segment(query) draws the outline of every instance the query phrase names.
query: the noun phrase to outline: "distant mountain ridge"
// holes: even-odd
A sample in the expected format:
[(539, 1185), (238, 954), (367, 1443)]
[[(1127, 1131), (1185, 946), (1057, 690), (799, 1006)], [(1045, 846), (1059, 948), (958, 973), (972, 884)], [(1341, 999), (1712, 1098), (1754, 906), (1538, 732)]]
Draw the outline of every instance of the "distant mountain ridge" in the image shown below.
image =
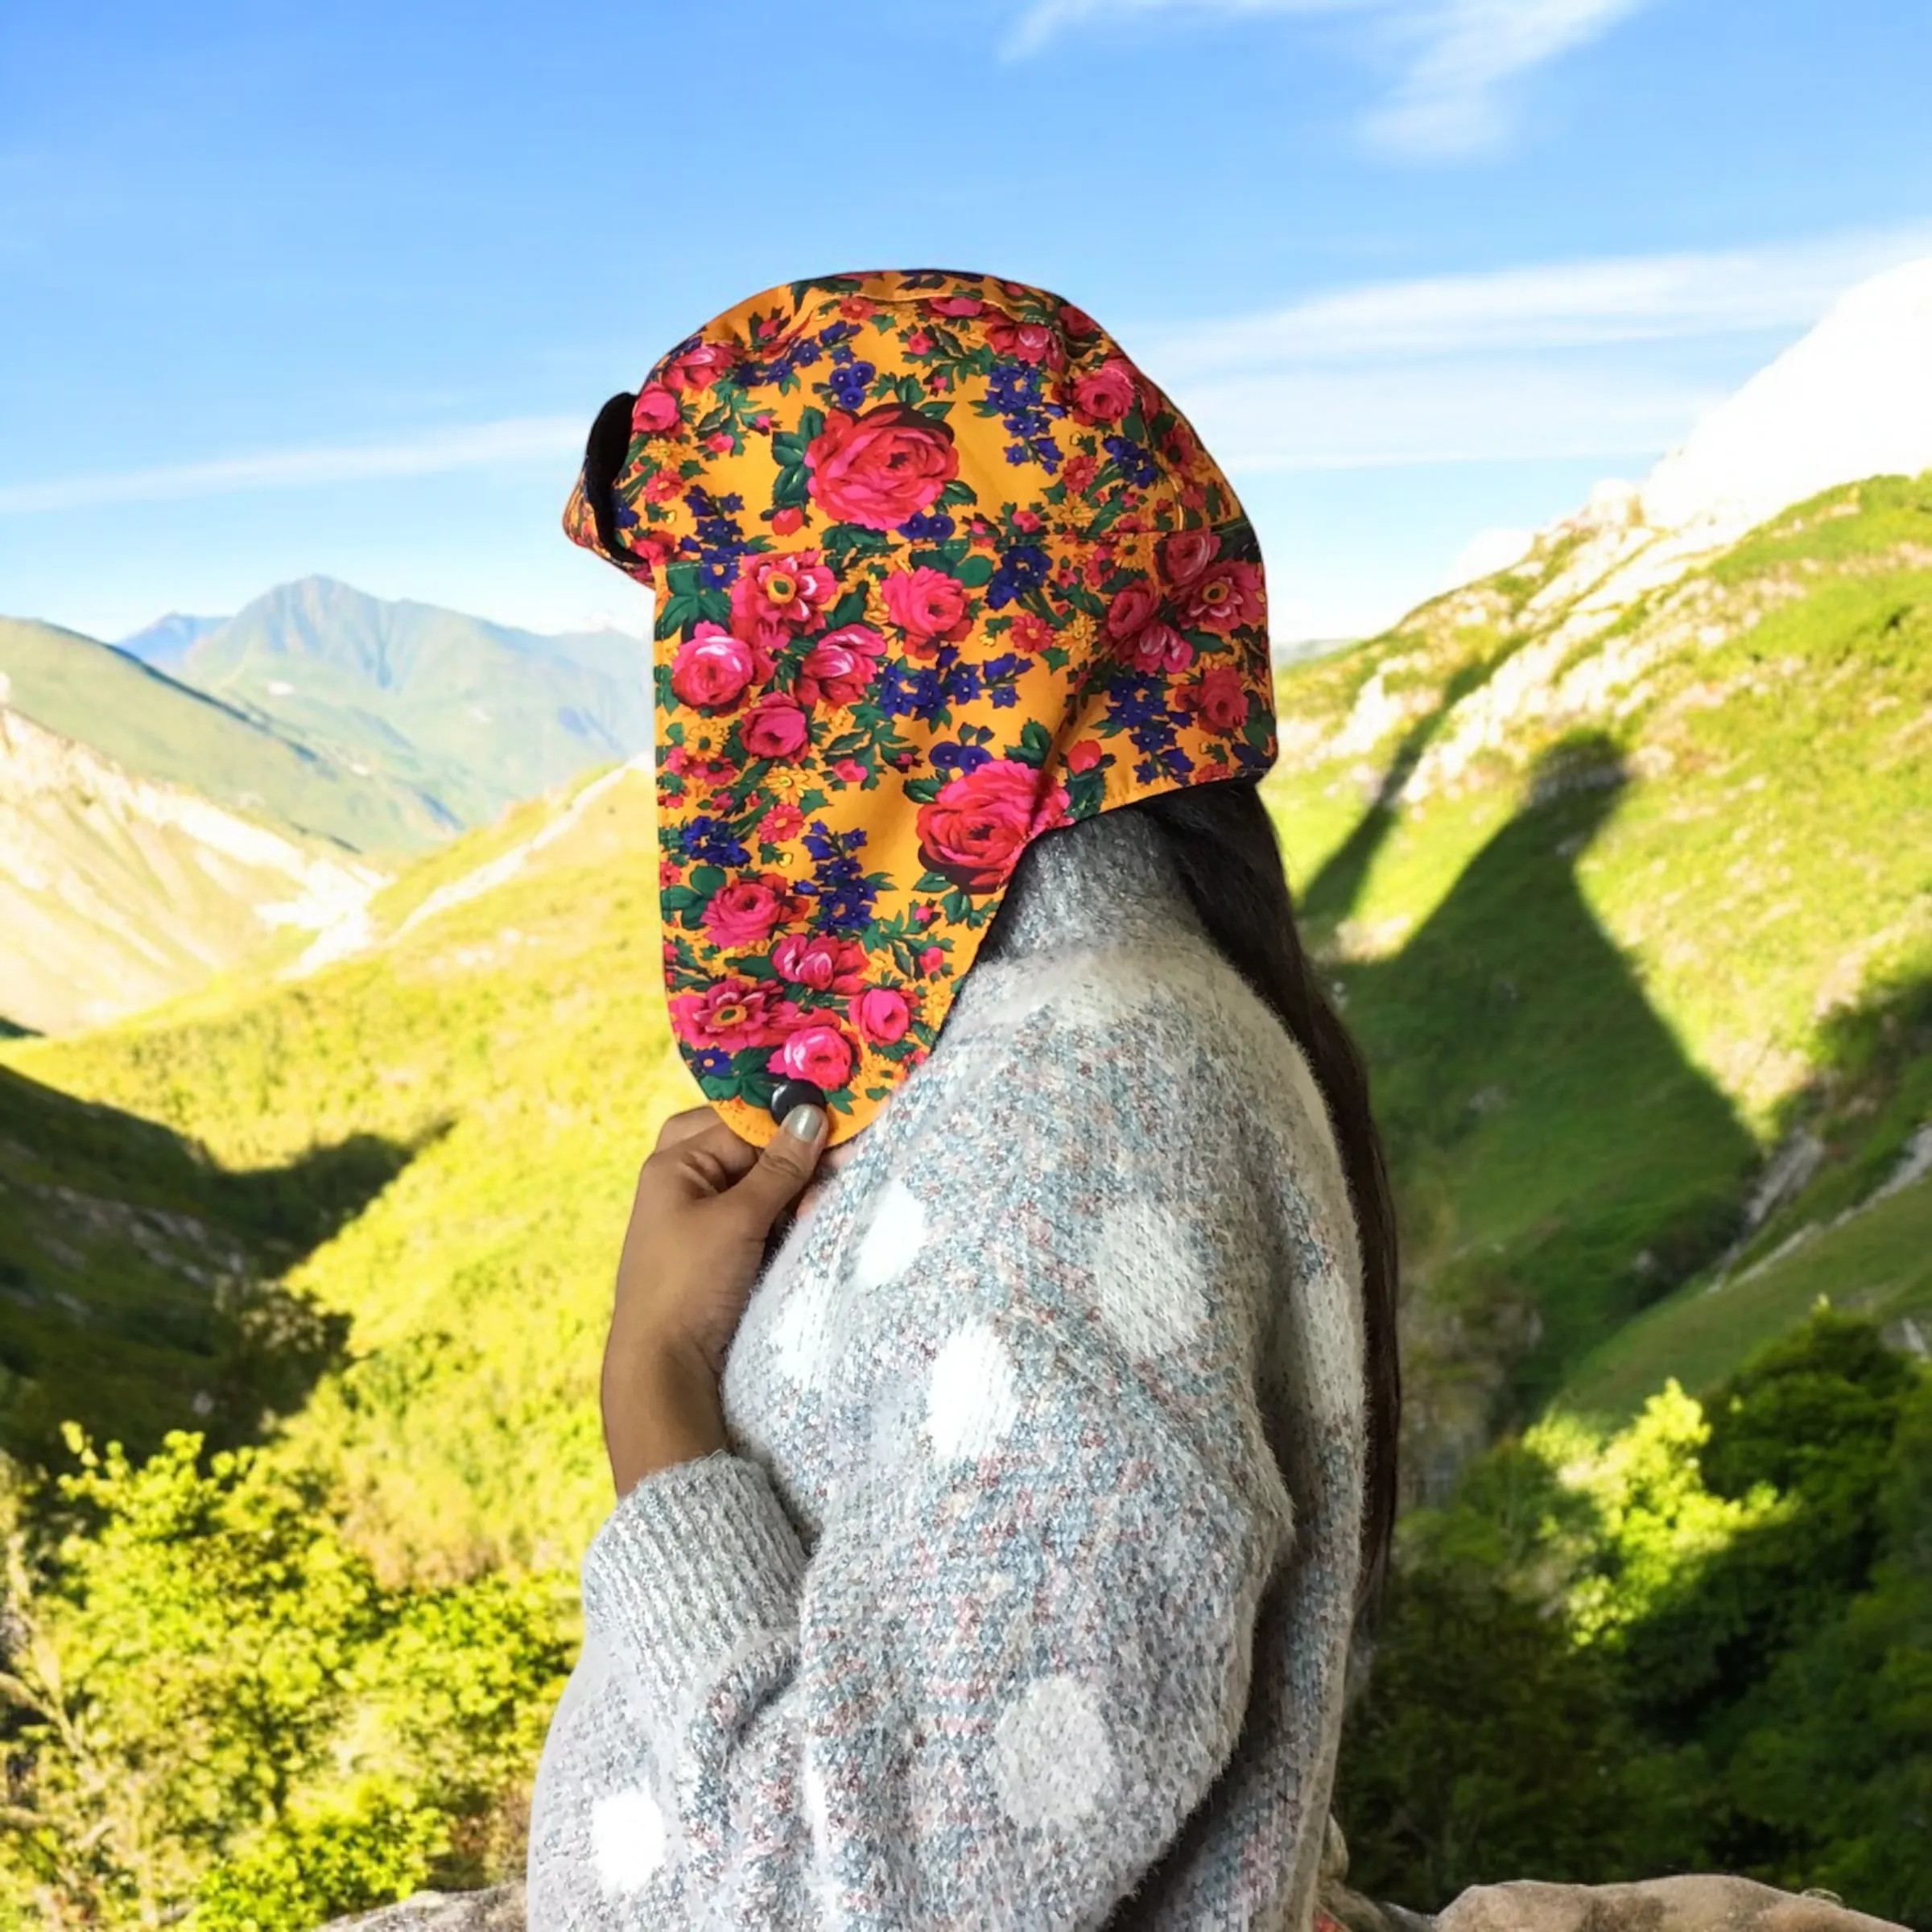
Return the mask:
[(381, 771), (432, 798), (461, 826), (485, 823), (512, 801), (543, 791), (592, 765), (632, 756), (650, 743), (652, 724), (649, 645), (614, 631), (542, 635), (412, 601), (386, 601), (318, 576), (275, 588), (188, 645), (176, 672), (187, 683), (324, 749), (352, 770)]
[[(385, 602), (324, 578), (281, 587), (225, 620), (171, 615), (116, 646), (32, 620), (0, 618), (0, 706), (13, 728), (0, 737), (0, 908), (9, 943), (0, 959), (0, 1019), (43, 1032), (100, 1023), (180, 992), (254, 955), (297, 906), (321, 907), (312, 924), (354, 913), (366, 890), (399, 860), (497, 818), (507, 805), (635, 754), (649, 743), (648, 647), (615, 631), (542, 637), (421, 604)], [(334, 883), (312, 891), (299, 882), (332, 852)]]
[(34, 621), (0, 617), (0, 675), (7, 678), (11, 708), (50, 731), (93, 749), (134, 775), (190, 787), (214, 802), (357, 851), (371, 852), (420, 848), (459, 830), (458, 820), (434, 799), (384, 772), (353, 772), (268, 715), (248, 712), (107, 644)]
[(114, 647), (155, 667), (170, 671), (178, 666), (188, 648), (202, 636), (228, 622), (225, 616), (196, 616), (171, 612), (137, 632), (114, 641)]

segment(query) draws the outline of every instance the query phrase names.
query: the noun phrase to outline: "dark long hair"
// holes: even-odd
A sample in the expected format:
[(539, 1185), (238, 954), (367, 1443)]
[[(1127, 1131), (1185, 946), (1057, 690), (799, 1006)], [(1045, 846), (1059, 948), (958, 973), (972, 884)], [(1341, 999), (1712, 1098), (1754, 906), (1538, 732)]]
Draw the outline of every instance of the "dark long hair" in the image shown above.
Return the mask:
[(1381, 1599), (1396, 1509), (1401, 1389), (1396, 1327), (1398, 1270), (1396, 1219), (1381, 1141), (1372, 1113), (1368, 1068), (1302, 947), (1276, 831), (1253, 778), (1236, 778), (1171, 790), (1132, 803), (1158, 826), (1196, 910), (1216, 945), (1299, 1042), (1331, 1112), (1357, 1226), (1362, 1261), (1368, 1440), (1360, 1610), (1371, 1627)]
[[(1400, 1397), (1396, 1321), (1398, 1269), (1395, 1217), (1380, 1136), (1371, 1111), (1367, 1067), (1302, 950), (1277, 836), (1253, 779), (1236, 778), (1173, 790), (1133, 803), (1156, 824), (1211, 938), (1301, 1044), (1332, 1113), (1356, 1218), (1363, 1263), (1368, 1439), (1360, 1608), (1370, 1625), (1382, 1591), (1396, 1508)], [(624, 555), (612, 485), (628, 452), (634, 394), (614, 394), (599, 413), (587, 441), (584, 479), (600, 543), (613, 557)]]

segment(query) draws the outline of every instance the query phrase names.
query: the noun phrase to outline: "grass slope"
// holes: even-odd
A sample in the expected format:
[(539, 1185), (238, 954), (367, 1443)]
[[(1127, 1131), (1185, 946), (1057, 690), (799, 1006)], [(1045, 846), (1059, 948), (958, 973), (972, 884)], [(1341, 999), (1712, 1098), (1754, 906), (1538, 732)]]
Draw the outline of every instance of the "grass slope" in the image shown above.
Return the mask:
[[(1906, 999), (1932, 972), (1932, 793), (1922, 776), (1932, 708), (1932, 478), (1890, 478), (1835, 491), (1785, 512), (1719, 559), (1601, 621), (1572, 621), (1574, 601), (1547, 599), (1570, 559), (1558, 543), (1508, 573), (1424, 607), (1382, 639), (1280, 677), (1285, 758), (1270, 786), (1306, 927), (1369, 1058), (1402, 1212), (1417, 1476), (1430, 1490), (1501, 1421), (1553, 1397), (1578, 1361), (1649, 1303), (1707, 1267), (1731, 1241), (1763, 1160), (1829, 1087), (1847, 1010)], [(1910, 1110), (1895, 1106), (1838, 1122), (1831, 1163), (1876, 1176), (1912, 1131)], [(1763, 1335), (1740, 1325), (1728, 1368)]]
[(367, 852), (412, 848), (448, 834), (456, 822), (408, 784), (356, 774), (294, 733), (264, 718), (251, 716), (112, 647), (53, 625), (0, 617), (0, 671), (8, 681), (11, 706), (49, 730), (93, 747), (133, 774), (188, 786), (219, 802)]
[(63, 1032), (119, 1018), (205, 980), (225, 967), (266, 961), (362, 899), (383, 876), (329, 843), (280, 830), (180, 787), (133, 776), (119, 766), (8, 708), (0, 710), (0, 927), (10, 941), (0, 952), (0, 1013), (36, 1032)]
[[(637, 1168), (664, 1116), (693, 1097), (663, 1022), (650, 781), (628, 770), (576, 789), (568, 828), (498, 884), (305, 980), (193, 996), (142, 1021), (72, 1040), (10, 1042), (6, 1057), (23, 1074), (155, 1120), (231, 1167), (276, 1171), (360, 1133), (415, 1154), (385, 1191), (282, 1280), (287, 1293), (350, 1320), (352, 1359), (324, 1376), (301, 1413), (288, 1419), (288, 1452), (332, 1468), (354, 1501), (357, 1538), (389, 1580), (445, 1581), (491, 1569), (570, 1563), (611, 1501), (597, 1421), (596, 1389), (612, 1278)], [(552, 800), (425, 862), (443, 888), (568, 813)], [(371, 906), (378, 935), (400, 927), (427, 895), (406, 877)]]
[[(1719, 1373), (1827, 1283), (1856, 1286), (1846, 1259), (1777, 1290), (1772, 1272), (1732, 1282), (1730, 1322), (1672, 1333), (1668, 1297), (1732, 1245), (1767, 1152), (1802, 1120), (1822, 1136), (1811, 1211), (1836, 1213), (1883, 1180), (1927, 1101), (1932, 1043), (1878, 997), (1932, 979), (1931, 801), (1914, 776), (1932, 697), (1932, 486), (1886, 479), (1790, 512), (1713, 567), (1587, 633), (1535, 601), (1563, 565), (1556, 555), (1426, 608), (1387, 637), (1281, 675), (1284, 760), (1268, 785), (1308, 930), (1370, 1059), (1404, 1223), (1412, 1472), (1432, 1492), (1500, 1423), (1563, 1393), (1636, 1317), (1661, 1338), (1633, 1374)], [(382, 1191), (279, 1278), (286, 1292), (349, 1323), (348, 1350), (287, 1422), (286, 1452), (332, 1468), (353, 1505), (356, 1537), (390, 1580), (440, 1581), (499, 1567), (571, 1564), (609, 1505), (595, 1395), (612, 1276), (636, 1167), (663, 1117), (694, 1098), (663, 1022), (649, 778), (624, 770), (436, 853), (374, 902), (373, 943), (301, 980), (236, 985), (86, 1037), (0, 1046), (0, 1066), (162, 1125), (226, 1167), (275, 1172), (361, 1133), (411, 1155)], [(1873, 1241), (1914, 1208), (1905, 1191), (1843, 1226)]]

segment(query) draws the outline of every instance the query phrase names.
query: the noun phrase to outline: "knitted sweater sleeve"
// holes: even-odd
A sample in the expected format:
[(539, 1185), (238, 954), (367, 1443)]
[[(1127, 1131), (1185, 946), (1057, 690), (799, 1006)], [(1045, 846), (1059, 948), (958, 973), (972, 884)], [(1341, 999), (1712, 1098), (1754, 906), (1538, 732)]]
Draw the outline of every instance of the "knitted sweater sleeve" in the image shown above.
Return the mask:
[(1142, 1002), (1122, 1020), (1084, 976), (1074, 999), (1040, 1001), (968, 1052), (956, 1105), (940, 1095), (877, 1192), (861, 1275), (870, 1298), (836, 1304), (841, 1345), (869, 1353), (868, 1409), (809, 1559), (763, 1466), (727, 1451), (662, 1470), (619, 1499), (581, 1565), (587, 1649), (611, 1690), (594, 1752), (568, 1767), (590, 1818), (580, 1861), (530, 1873), (530, 1932), (588, 1926), (1099, 1928), (1148, 1874), (1230, 1757), (1245, 1714), (1257, 1601), (1290, 1542), (1292, 1510), (1255, 1413), (1255, 1356), (1270, 1231), (1242, 1179), (1244, 1125), (1264, 1070), (1232, 1063), (1186, 1003)]

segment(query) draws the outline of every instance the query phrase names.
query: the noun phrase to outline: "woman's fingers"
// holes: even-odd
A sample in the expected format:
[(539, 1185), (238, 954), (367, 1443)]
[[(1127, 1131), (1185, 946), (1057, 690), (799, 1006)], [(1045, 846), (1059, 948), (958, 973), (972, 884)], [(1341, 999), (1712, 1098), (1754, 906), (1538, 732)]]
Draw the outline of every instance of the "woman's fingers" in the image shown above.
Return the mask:
[(708, 1126), (720, 1123), (716, 1110), (708, 1104), (702, 1104), (670, 1115), (661, 1125), (656, 1145), (660, 1149), (670, 1146), (703, 1131)]

